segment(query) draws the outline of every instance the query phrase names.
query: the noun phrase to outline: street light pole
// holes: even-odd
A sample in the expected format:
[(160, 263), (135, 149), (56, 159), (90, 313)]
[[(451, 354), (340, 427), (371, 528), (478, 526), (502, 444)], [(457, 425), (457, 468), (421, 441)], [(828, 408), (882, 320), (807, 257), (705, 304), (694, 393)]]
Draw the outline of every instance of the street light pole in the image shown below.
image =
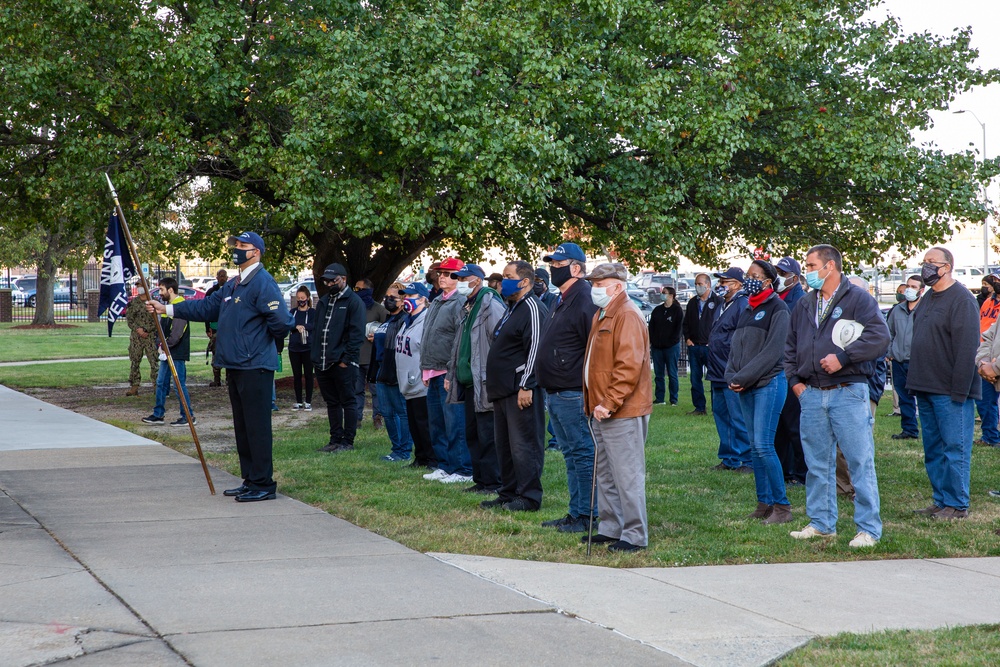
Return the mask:
[[(983, 232), (984, 240), (984, 260), (983, 277), (990, 275), (989, 264), (989, 217), (987, 213), (987, 217), (984, 220), (984, 228)], [(970, 110), (963, 110), (954, 111), (955, 114), (961, 114), (968, 113), (979, 123), (982, 129), (982, 153), (981, 160), (986, 161), (986, 124), (978, 118), (976, 114)], [(988, 192), (984, 186), (984, 205), (988, 203)]]

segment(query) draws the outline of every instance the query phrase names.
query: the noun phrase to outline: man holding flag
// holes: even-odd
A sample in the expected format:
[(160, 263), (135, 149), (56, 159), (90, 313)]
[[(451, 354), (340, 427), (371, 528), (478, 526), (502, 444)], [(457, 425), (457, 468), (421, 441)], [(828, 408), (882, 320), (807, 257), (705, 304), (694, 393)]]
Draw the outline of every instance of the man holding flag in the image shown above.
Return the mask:
[(239, 275), (207, 298), (164, 305), (151, 300), (147, 302), (147, 311), (192, 321), (215, 321), (219, 323), (216, 341), (215, 366), (227, 369), (227, 386), (232, 406), (235, 435), (243, 482), (239, 487), (223, 491), (224, 495), (234, 497), (239, 503), (275, 499), (276, 485), (273, 479), (271, 401), (274, 373), (278, 366), (278, 355), (274, 339), (283, 339), (294, 324), (294, 317), (285, 306), (284, 298), (273, 278), (260, 263), (266, 247), (263, 239), (252, 231), (228, 238), (233, 263), (239, 267)]

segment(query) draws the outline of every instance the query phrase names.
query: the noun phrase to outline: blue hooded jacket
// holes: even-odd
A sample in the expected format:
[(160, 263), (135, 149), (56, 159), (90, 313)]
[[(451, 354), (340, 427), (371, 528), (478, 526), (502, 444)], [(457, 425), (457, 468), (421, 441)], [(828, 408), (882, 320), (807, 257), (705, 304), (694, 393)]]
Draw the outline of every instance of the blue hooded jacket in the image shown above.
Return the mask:
[(174, 306), (174, 316), (191, 321), (218, 322), (214, 365), (223, 368), (241, 370), (261, 369), (275, 371), (278, 367), (278, 354), (275, 341), (284, 339), (294, 324), (294, 320), (274, 279), (262, 266), (258, 267), (237, 286), (235, 278), (231, 279), (220, 289), (202, 300), (187, 300)]
[(712, 382), (726, 383), (725, 373), (730, 353), (733, 336), (742, 314), (749, 306), (748, 297), (740, 290), (734, 295), (730, 301), (719, 304), (716, 309), (715, 320), (710, 331), (708, 344), (709, 352), (706, 375), (706, 379)]

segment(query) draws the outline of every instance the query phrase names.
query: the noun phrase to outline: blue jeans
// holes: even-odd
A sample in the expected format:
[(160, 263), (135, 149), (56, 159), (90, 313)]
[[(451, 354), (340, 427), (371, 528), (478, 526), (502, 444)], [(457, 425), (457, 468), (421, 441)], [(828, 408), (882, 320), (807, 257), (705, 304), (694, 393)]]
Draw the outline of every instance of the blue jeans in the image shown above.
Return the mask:
[(409, 430), (405, 399), (396, 385), (389, 385), (375, 382), (374, 387), (386, 430), (392, 446), (391, 454), (403, 458), (409, 458), (413, 447), (413, 441)]
[(771, 505), (788, 505), (785, 488), (783, 470), (774, 445), (775, 434), (787, 393), (787, 379), (780, 373), (763, 386), (744, 391), (738, 394), (750, 438), (751, 448), (750, 452), (758, 501)]
[[(169, 393), (172, 377), (168, 362), (160, 362), (156, 382), (155, 403), (153, 415), (160, 418), (165, 416), (165, 402)], [(186, 362), (174, 360), (174, 365), (183, 395), (193, 419), (194, 415), (186, 385)], [(180, 413), (180, 417), (185, 418), (185, 415), (179, 392), (178, 401)]]
[(874, 461), (873, 418), (870, 406), (867, 383), (861, 382), (826, 390), (807, 387), (799, 398), (801, 408), (800, 431), (804, 456), (808, 469), (806, 477), (806, 510), (812, 526), (821, 532), (828, 533), (836, 531), (838, 512), (836, 493), (836, 454), (838, 444), (846, 459), (856, 495), (854, 517), (858, 529), (879, 540), (882, 533), (879, 496)]
[(712, 410), (720, 440), (718, 455), (723, 464), (730, 468), (735, 468), (751, 465), (750, 443), (749, 436), (745, 422), (739, 396), (723, 383), (712, 382)]
[[(909, 362), (899, 362), (894, 359), (891, 363), (893, 386), (898, 397), (901, 416), (901, 432), (912, 435), (919, 435), (919, 427), (917, 417), (917, 407), (915, 397), (905, 389), (908, 373)], [(1000, 443), (1000, 435), (996, 440)]]
[(655, 402), (664, 402), (665, 393), (664, 370), (669, 380), (669, 396), (671, 404), (676, 404), (678, 400), (679, 387), (678, 376), (678, 364), (680, 353), (680, 342), (668, 348), (651, 348), (651, 356), (655, 378)]
[[(582, 391), (561, 391), (559, 392), (546, 392), (549, 406), (550, 424), (554, 430), (565, 460), (570, 500), (569, 505), (569, 515), (591, 517), (591, 496), (593, 485), (594, 443), (587, 425), (587, 419), (584, 412)], [(598, 515), (596, 497), (593, 501), (593, 517)]]
[(707, 366), (709, 354), (707, 345), (695, 345), (688, 347), (688, 357), (690, 373), (692, 402), (695, 410), (700, 411), (706, 411), (706, 397), (703, 385), (703, 377)]
[(973, 445), (974, 416), (973, 399), (960, 403), (952, 401), (950, 396), (917, 392), (916, 396), (923, 426), (923, 440), (926, 471), (932, 487), (934, 505), (941, 507), (949, 507), (961, 510), (968, 509), (970, 497), (970, 464)]
[(998, 417), (1000, 417), (1000, 409), (998, 409), (998, 393), (992, 383), (981, 378), (982, 396), (980, 400), (975, 401), (981, 420), (982, 439), (988, 444), (1000, 444), (1000, 430), (998, 430)]
[(444, 388), (445, 375), (439, 375), (430, 380), (427, 394), (428, 416), (431, 440), (438, 467), (450, 475), (456, 473), (466, 476), (471, 476), (471, 459), (465, 437), (465, 417), (463, 404), (447, 404), (447, 393)]

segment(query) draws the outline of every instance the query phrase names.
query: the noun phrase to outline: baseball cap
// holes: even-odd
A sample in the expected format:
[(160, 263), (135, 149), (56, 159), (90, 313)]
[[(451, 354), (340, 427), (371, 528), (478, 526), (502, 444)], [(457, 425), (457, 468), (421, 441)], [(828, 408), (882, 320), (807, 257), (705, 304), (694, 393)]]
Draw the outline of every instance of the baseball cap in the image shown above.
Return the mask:
[(456, 271), (461, 269), (466, 265), (463, 261), (457, 258), (450, 257), (440, 262), (438, 270), (443, 271)]
[(475, 264), (466, 264), (465, 266), (453, 274), (453, 278), (463, 278), (471, 276), (477, 277), (481, 279), (485, 279), (485, 273), (481, 267)]
[(425, 298), (429, 297), (429, 291), (427, 287), (424, 283), (412, 282), (405, 287), (402, 291), (403, 294), (414, 295), (420, 296)]
[(263, 240), (257, 233), (245, 231), (238, 235), (234, 236), (230, 236), (227, 240), (227, 245), (234, 248), (238, 241), (239, 242), (249, 243), (259, 250), (262, 254), (265, 250), (265, 245)]
[(731, 267), (724, 272), (720, 273), (714, 273), (713, 276), (719, 279), (731, 279), (743, 283), (744, 281), (744, 271), (738, 267)]
[(546, 262), (569, 260), (574, 260), (586, 262), (586, 256), (580, 246), (574, 243), (568, 242), (559, 245), (554, 252), (541, 258)]
[(628, 277), (627, 271), (623, 264), (619, 263), (602, 263), (596, 267), (585, 279), (589, 281), (595, 281), (607, 278), (612, 278), (624, 281), (627, 281)]
[(341, 276), (347, 276), (347, 272), (343, 265), (336, 263), (332, 263), (325, 268), (321, 278), (331, 280)]
[(786, 273), (793, 274), (798, 276), (801, 275), (801, 267), (798, 261), (791, 257), (783, 257), (775, 264), (775, 268)]

